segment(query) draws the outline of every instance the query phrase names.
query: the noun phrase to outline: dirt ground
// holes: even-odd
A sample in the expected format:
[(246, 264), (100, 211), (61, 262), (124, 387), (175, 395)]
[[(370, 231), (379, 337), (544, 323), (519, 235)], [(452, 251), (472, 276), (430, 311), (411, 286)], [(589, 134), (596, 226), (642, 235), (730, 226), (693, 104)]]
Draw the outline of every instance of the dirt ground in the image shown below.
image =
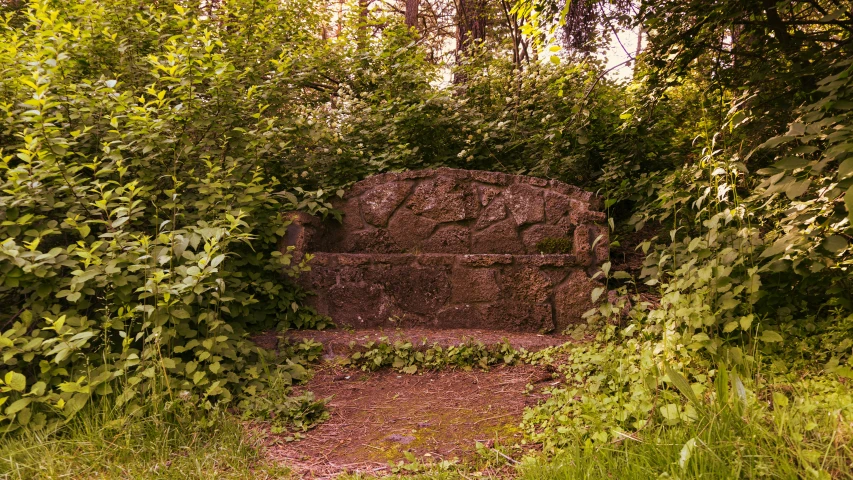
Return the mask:
[(412, 452), (420, 461), (463, 460), (475, 453), (477, 441), (487, 446), (512, 444), (521, 439), (519, 425), (525, 406), (534, 404), (542, 398), (541, 389), (556, 384), (552, 374), (543, 367), (527, 365), (494, 368), (490, 371), (448, 370), (406, 376), (390, 370), (369, 373), (324, 363), (304, 388), (315, 393), (318, 398), (327, 398), (331, 418), (305, 434), (305, 438), (295, 442), (284, 442), (284, 435), (268, 435), (267, 456), (293, 469), (297, 476), (304, 478), (332, 478), (341, 473), (389, 473), (389, 463), (404, 460), (404, 451)]

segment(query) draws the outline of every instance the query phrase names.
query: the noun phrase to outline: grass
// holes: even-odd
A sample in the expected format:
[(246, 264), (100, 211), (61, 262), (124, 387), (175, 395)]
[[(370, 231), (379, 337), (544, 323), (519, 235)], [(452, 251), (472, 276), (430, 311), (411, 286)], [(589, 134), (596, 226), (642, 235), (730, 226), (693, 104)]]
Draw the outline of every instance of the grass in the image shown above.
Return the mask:
[(264, 462), (258, 451), (259, 438), (253, 436), (238, 419), (224, 412), (201, 413), (198, 408), (187, 405), (154, 402), (133, 414), (113, 408), (107, 399), (88, 407), (58, 431), (48, 432), (25, 431), (0, 438), (0, 479), (202, 479), (289, 478), (287, 469)]
[[(743, 402), (733, 401), (723, 404), (701, 403), (694, 422), (650, 428), (614, 443), (596, 444), (578, 436), (555, 455), (532, 454), (514, 466), (488, 448), (470, 462), (458, 464), (431, 464), (415, 457), (396, 466), (391, 477), (410, 479), (502, 478), (543, 479), (709, 479), (762, 478), (785, 479), (802, 478), (820, 480), (853, 479), (853, 422), (849, 421), (851, 405), (848, 385), (825, 377), (797, 382), (796, 389), (774, 390)], [(23, 431), (0, 438), (0, 479), (211, 479), (268, 479), (291, 478), (289, 469), (265, 460), (259, 450), (262, 438), (233, 416), (224, 412), (207, 412), (182, 402), (151, 401), (134, 413), (114, 408), (109, 398), (101, 398), (56, 432)], [(342, 479), (357, 480), (377, 477), (357, 475), (341, 475)]]
[(529, 459), (520, 467), (520, 477), (526, 480), (541, 479), (650, 479), (654, 478), (705, 479), (769, 478), (784, 479), (808, 478), (820, 480), (853, 479), (853, 424), (840, 414), (816, 414), (806, 419), (794, 419), (795, 411), (789, 408), (776, 408), (771, 412), (768, 408), (753, 407), (745, 414), (726, 408), (720, 412), (704, 411), (695, 423), (657, 428), (634, 438), (627, 437), (620, 442), (597, 446), (579, 439), (552, 458), (538, 457)]

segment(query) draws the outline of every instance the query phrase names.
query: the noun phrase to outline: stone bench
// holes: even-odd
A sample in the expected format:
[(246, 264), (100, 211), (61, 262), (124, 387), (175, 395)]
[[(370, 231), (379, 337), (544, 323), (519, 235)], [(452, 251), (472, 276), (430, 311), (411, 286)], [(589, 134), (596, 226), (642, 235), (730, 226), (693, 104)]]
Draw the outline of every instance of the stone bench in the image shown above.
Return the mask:
[[(292, 214), (284, 245), (294, 247), (295, 256), (312, 253), (311, 270), (297, 280), (303, 287), (317, 294), (309, 300), (319, 312), (331, 316), (337, 324), (358, 328), (397, 327), (470, 328), (541, 332), (560, 331), (581, 320), (582, 313), (591, 307), (590, 293), (598, 283), (589, 276), (607, 259), (609, 239), (597, 196), (558, 181), (491, 172), (439, 169), (377, 175), (355, 184), (343, 198), (332, 203), (344, 213), (341, 224), (333, 220), (324, 222), (303, 213)], [(572, 247), (566, 253), (540, 253), (546, 243)]]

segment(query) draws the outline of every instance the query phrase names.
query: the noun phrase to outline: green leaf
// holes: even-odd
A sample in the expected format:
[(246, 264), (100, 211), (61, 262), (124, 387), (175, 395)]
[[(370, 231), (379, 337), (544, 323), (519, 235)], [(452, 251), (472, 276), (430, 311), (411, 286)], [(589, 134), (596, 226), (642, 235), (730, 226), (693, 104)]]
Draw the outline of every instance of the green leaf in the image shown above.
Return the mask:
[(804, 158), (795, 156), (786, 156), (781, 159), (774, 164), (774, 167), (787, 170), (792, 170), (804, 167), (809, 164), (809, 161)]
[(843, 237), (838, 235), (832, 235), (823, 242), (823, 247), (827, 250), (833, 253), (837, 253), (846, 248), (848, 244), (847, 240)]
[(666, 373), (673, 385), (689, 400), (695, 405), (699, 407), (699, 401), (689, 383), (680, 373), (676, 371), (668, 364), (665, 367)]
[(695, 438), (690, 438), (683, 446), (680, 452), (679, 461), (679, 467), (685, 472), (691, 458), (697, 442)]
[(853, 176), (853, 158), (849, 158), (844, 160), (839, 167), (838, 172), (838, 176), (837, 180), (841, 181)]
[(667, 421), (671, 422), (675, 422), (679, 420), (679, 410), (677, 405), (673, 404), (667, 404), (667, 405), (660, 407), (659, 410), (661, 414)]
[(787, 197), (792, 200), (798, 197), (807, 191), (811, 183), (811, 179), (806, 179), (799, 182), (792, 182), (785, 191)]
[(853, 224), (853, 186), (850, 186), (845, 196), (844, 201), (845, 205), (847, 208), (849, 221)]
[(782, 342), (783, 338), (778, 332), (771, 330), (764, 330), (758, 338), (762, 341), (766, 343)]
[(783, 407), (787, 406), (789, 403), (789, 399), (783, 393), (777, 392), (773, 392), (772, 397), (774, 406)]
[(90, 397), (90, 393), (76, 393), (71, 397), (65, 405), (63, 412), (66, 417), (70, 417), (76, 414), (79, 410), (83, 408), (88, 401)]
[(717, 401), (719, 405), (724, 405), (728, 403), (729, 393), (729, 386), (728, 371), (725, 365), (721, 365), (719, 367), (714, 381), (717, 395)]
[(754, 150), (765, 149), (770, 149), (782, 144), (792, 141), (796, 138), (795, 137), (789, 136), (778, 136), (770, 139), (761, 144)]
[(747, 331), (751, 326), (753, 319), (754, 318), (752, 314), (750, 314), (740, 318), (740, 325), (742, 329), (742, 330)]
[(14, 402), (6, 408), (5, 412), (8, 416), (16, 413), (26, 407), (32, 402), (32, 398), (23, 398)]
[(6, 384), (12, 389), (16, 391), (23, 392), (26, 388), (26, 377), (20, 373), (14, 372), (10, 372), (6, 374), (4, 379)]

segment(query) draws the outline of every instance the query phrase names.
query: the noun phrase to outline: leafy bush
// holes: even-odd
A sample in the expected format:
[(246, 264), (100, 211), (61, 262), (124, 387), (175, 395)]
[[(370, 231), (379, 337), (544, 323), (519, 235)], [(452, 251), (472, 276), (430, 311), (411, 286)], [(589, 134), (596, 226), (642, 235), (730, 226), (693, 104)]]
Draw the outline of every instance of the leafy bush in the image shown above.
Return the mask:
[(392, 344), (385, 340), (369, 342), (345, 359), (344, 364), (358, 367), (367, 372), (389, 367), (403, 373), (413, 374), (419, 371), (440, 369), (450, 367), (468, 370), (474, 368), (487, 369), (491, 366), (501, 364), (512, 365), (517, 363), (525, 356), (526, 352), (519, 352), (506, 343), (488, 346), (478, 342), (447, 346), (433, 345), (426, 348), (419, 348), (411, 343), (398, 341)]
[[(846, 431), (851, 415), (847, 379), (853, 378), (853, 337), (849, 269), (853, 183), (849, 159), (850, 61), (833, 65), (832, 75), (821, 81), (815, 102), (801, 107), (786, 133), (762, 143), (754, 153), (778, 155), (775, 163), (752, 174), (746, 161), (757, 156), (741, 150), (736, 128), (750, 120), (751, 111), (732, 108), (723, 131), (709, 138), (699, 160), (668, 171), (640, 173), (632, 162), (610, 162), (602, 179), (608, 207), (624, 201), (635, 203), (628, 227), (642, 231), (648, 224), (667, 233), (647, 237), (637, 246), (646, 256), (636, 279), (627, 272), (611, 272), (607, 262), (598, 275), (617, 293), (586, 314), (591, 323), (605, 326), (594, 343), (571, 350), (561, 370), (568, 384), (552, 391), (552, 398), (524, 414), (528, 434), (551, 449), (622, 442), (680, 438), (686, 459), (701, 439), (721, 438), (720, 425), (729, 426), (725, 441), (746, 442), (737, 435), (751, 435), (763, 442), (754, 448), (778, 449), (780, 472), (793, 471), (828, 479), (831, 472), (849, 472), (849, 448), (832, 457), (821, 452), (835, 449), (835, 432)], [(720, 449), (729, 461), (738, 462), (740, 475), (757, 476), (772, 466), (748, 462), (738, 450)], [(776, 437), (809, 447), (788, 450), (768, 440)], [(602, 299), (604, 286), (592, 294)], [(644, 450), (627, 446), (623, 452)]]
[[(276, 248), (286, 226), (279, 212), (297, 206), (273, 193), (283, 186), (265, 172), (267, 159), (281, 146), (281, 119), (269, 110), (265, 92), (276, 87), (250, 68), (239, 38), (252, 31), (224, 28), (176, 4), (89, 1), (62, 5), (36, 1), (3, 17), (0, 84), (2, 183), (0, 198), (0, 309), (3, 428), (10, 431), (22, 425), (38, 427), (72, 416), (94, 396), (115, 395), (117, 405), (145, 403), (145, 395), (155, 391), (186, 392), (202, 406), (236, 397), (246, 406), (270, 375), (301, 380), (306, 371), (292, 361), (272, 369), (263, 367), (270, 355), (246, 340), (245, 326), (283, 321), (306, 327), (325, 320), (298, 306), (303, 293), (282, 281), (282, 270), (292, 277), (307, 268)], [(312, 202), (315, 213), (325, 209), (322, 203)], [(277, 13), (271, 2), (262, 13)]]
[[(459, 67), (465, 71), (466, 83), (459, 87), (433, 87), (437, 79), (437, 67), (427, 63), (408, 31), (388, 27), (376, 41), (376, 52), (370, 55), (344, 42), (340, 47), (340, 55), (360, 59), (360, 68), (346, 67), (346, 75), (354, 80), (339, 83), (334, 95), (327, 97), (336, 108), (324, 109), (303, 107), (298, 110), (298, 134), (292, 137), (291, 155), (296, 155), (306, 163), (305, 176), (313, 185), (329, 189), (381, 172), (442, 167), (490, 170), (558, 178), (580, 185), (589, 185), (606, 159), (617, 156), (636, 144), (622, 141), (619, 116), (627, 106), (628, 98), (623, 88), (605, 79), (599, 79), (599, 69), (593, 65), (532, 65), (523, 71), (485, 51), (471, 59), (470, 63)], [(288, 163), (296, 164), (297, 158), (288, 157)]]
[[(304, 378), (303, 361), (274, 359), (245, 339), (249, 328), (317, 328), (330, 322), (300, 304), (306, 293), (283, 279), (306, 270), (310, 255), (295, 265), (289, 253), (277, 250), (286, 227), (280, 213), (298, 208), (319, 215), (335, 215), (325, 198), (340, 187), (376, 172), (447, 165), (587, 178), (601, 156), (598, 151), (618, 113), (618, 89), (611, 85), (590, 95), (579, 93), (598, 75), (593, 67), (550, 66), (517, 73), (485, 53), (474, 61), (491, 65), (481, 73), (471, 72), (465, 96), (430, 84), (437, 74), (407, 30), (392, 22), (370, 43), (357, 42), (357, 19), (346, 20), (340, 38), (327, 42), (316, 35), (325, 20), (302, 0), (284, 2), (236, 0), (201, 8), (174, 2), (91, 0), (67, 5), (35, 0), (25, 7), (4, 10), (0, 54), (3, 74), (0, 83), (2, 182), (0, 197), (0, 323), (0, 394), (4, 428), (38, 427), (70, 417), (95, 395), (114, 395), (119, 405), (145, 403), (145, 395), (158, 391), (187, 392), (204, 406), (231, 401), (266, 412), (262, 389), (271, 377)], [(582, 94), (588, 101), (582, 109), (570, 100)], [(512, 84), (494, 81), (505, 74), (513, 77)]]

